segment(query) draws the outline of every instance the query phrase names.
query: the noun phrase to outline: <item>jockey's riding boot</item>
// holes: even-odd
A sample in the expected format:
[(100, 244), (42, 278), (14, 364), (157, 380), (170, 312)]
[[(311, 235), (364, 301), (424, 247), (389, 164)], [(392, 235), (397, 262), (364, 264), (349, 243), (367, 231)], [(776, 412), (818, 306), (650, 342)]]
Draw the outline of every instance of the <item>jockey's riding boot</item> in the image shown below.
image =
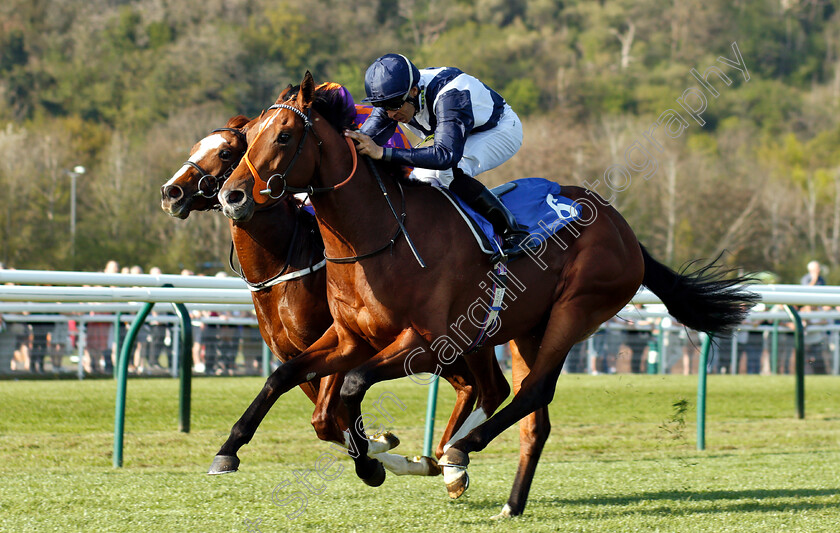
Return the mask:
[(517, 224), (512, 213), (507, 209), (498, 197), (489, 190), (479, 181), (464, 173), (462, 169), (456, 167), (452, 169), (454, 177), (449, 189), (456, 194), (466, 203), (490, 222), (495, 232), (501, 235), (504, 241), (502, 245), (503, 252), (495, 254), (490, 261), (496, 263), (503, 255), (507, 256), (516, 255), (522, 252), (520, 245), (529, 234), (526, 230)]
[[(492, 225), (495, 231), (503, 237), (502, 247), (505, 255), (510, 256), (517, 255), (524, 251), (520, 246), (529, 233), (516, 222), (514, 216), (498, 197), (485, 187), (474, 200), (470, 201), (469, 205), (487, 219)], [(497, 261), (500, 257), (494, 256), (493, 262)]]

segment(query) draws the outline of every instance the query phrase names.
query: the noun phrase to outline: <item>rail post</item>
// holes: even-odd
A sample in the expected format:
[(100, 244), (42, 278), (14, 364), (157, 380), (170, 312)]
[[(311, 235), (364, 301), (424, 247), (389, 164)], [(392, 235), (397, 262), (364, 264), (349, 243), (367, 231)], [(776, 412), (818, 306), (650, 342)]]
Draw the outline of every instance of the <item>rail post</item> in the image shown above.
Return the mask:
[(125, 421), (125, 409), (128, 362), (139, 330), (155, 303), (147, 302), (137, 315), (129, 330), (120, 350), (116, 371), (117, 375), (117, 389), (115, 407), (115, 418), (113, 464), (114, 468), (121, 468), (123, 464), (123, 444)]
[(795, 325), (794, 337), (795, 345), (795, 361), (796, 383), (795, 388), (796, 402), (797, 418), (804, 419), (805, 415), (804, 380), (804, 329), (802, 320), (799, 314), (792, 305), (785, 305), (785, 308)]
[(268, 378), (271, 373), (271, 361), (272, 353), (268, 345), (263, 341), (262, 344), (262, 378)]
[[(86, 327), (87, 322), (83, 320), (79, 320), (77, 327), (77, 336), (76, 338), (78, 362), (77, 367), (77, 377), (80, 381), (84, 379), (84, 354), (86, 347), (87, 338)], [(94, 366), (92, 362), (90, 366)]]
[(666, 365), (667, 349), (670, 347), (665, 344), (670, 344), (667, 335), (666, 328), (670, 323), (670, 319), (667, 323), (665, 318), (661, 318), (659, 324), (658, 341), (658, 349), (659, 347), (657, 366), (657, 374), (666, 374)]
[(191, 401), (192, 353), (192, 327), (189, 313), (186, 307), (183, 303), (174, 303), (173, 306), (181, 321), (181, 326), (179, 334), (179, 361), (180, 365), (179, 388), (179, 431), (186, 433), (190, 433)]
[(431, 456), (435, 419), (437, 397), (439, 381), (439, 376), (435, 375), (429, 387), (427, 405), (423, 452), (423, 456)]
[(707, 373), (708, 357), (711, 345), (712, 336), (708, 334), (703, 334), (699, 361), (698, 366), (697, 421), (697, 450), (701, 451), (705, 450), (705, 429), (706, 409)]

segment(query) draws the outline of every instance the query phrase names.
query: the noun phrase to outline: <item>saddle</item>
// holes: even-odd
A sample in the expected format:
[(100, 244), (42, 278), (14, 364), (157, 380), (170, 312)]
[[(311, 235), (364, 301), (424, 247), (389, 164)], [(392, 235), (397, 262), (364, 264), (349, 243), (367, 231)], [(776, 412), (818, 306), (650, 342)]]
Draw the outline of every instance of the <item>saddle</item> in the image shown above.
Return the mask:
[[(542, 178), (523, 178), (503, 184), (491, 190), (514, 215), (518, 224), (527, 230), (530, 235), (523, 243), (528, 248), (537, 248), (552, 235), (571, 222), (580, 218), (582, 209), (572, 200), (562, 195), (562, 185)], [(439, 187), (434, 187), (450, 201), (467, 225), (483, 253), (494, 255), (501, 251), (502, 237), (494, 233), (492, 224), (447, 189)]]

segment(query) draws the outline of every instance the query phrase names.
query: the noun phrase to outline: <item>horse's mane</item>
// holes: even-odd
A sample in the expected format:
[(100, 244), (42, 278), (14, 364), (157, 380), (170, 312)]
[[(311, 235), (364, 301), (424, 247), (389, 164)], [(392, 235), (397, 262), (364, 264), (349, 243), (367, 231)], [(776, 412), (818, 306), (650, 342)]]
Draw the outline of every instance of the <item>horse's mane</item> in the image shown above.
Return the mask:
[[(337, 83), (329, 82), (317, 86), (314, 93), (312, 107), (332, 126), (339, 131), (346, 129), (356, 129), (354, 123), (356, 112), (353, 97), (345, 87)], [(296, 98), (301, 85), (287, 87), (283, 95), (287, 100)]]
[(225, 127), (230, 128), (240, 129), (244, 127), (250, 120), (250, 119), (242, 115), (238, 115), (229, 119), (225, 126)]

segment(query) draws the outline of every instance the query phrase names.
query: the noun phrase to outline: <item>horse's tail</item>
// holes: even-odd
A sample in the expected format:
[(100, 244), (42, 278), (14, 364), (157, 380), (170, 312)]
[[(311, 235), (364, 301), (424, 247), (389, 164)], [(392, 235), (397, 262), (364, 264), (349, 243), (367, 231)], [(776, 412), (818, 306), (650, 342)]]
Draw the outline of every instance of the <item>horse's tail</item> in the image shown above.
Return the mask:
[(678, 273), (654, 259), (640, 243), (645, 269), (643, 284), (662, 300), (670, 314), (680, 322), (689, 328), (711, 334), (725, 334), (731, 331), (744, 320), (752, 306), (760, 300), (760, 295), (741, 289), (739, 285), (752, 281), (751, 277), (737, 277), (725, 278), (733, 271), (723, 270), (716, 264), (720, 257), (691, 273), (686, 272), (693, 263), (689, 264)]

